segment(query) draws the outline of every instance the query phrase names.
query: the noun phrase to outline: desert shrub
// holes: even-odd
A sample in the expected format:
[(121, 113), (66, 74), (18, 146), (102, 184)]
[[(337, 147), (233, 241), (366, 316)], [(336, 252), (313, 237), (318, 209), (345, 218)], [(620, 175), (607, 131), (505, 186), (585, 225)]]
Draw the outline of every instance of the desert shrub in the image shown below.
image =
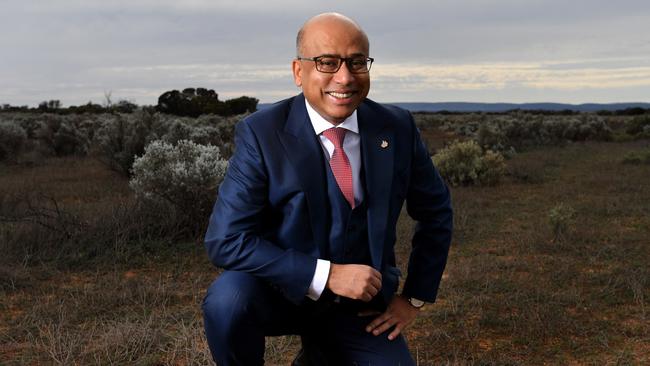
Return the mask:
[(499, 153), (488, 150), (484, 152), (482, 148), (473, 140), (462, 142), (455, 142), (442, 150), (432, 157), (434, 163), (442, 175), (450, 185), (469, 185), (473, 184), (486, 185), (492, 185), (498, 183), (505, 171), (505, 162), (503, 156)]
[(31, 139), (35, 139), (39, 138), (39, 134), (42, 130), (46, 128), (45, 122), (39, 119), (35, 118), (30, 118), (26, 115), (24, 115), (18, 120), (17, 120), (20, 125), (25, 131), (27, 135), (27, 138)]
[(178, 117), (141, 110), (130, 114), (103, 115), (101, 125), (95, 133), (95, 144), (102, 161), (106, 162), (113, 169), (130, 176), (133, 163), (136, 157), (144, 154), (144, 147), (149, 143), (156, 140), (162, 140), (173, 146), (182, 140), (192, 141), (198, 144), (218, 146), (220, 154), (224, 159), (229, 159), (233, 150), (234, 129), (236, 124), (243, 116), (222, 117), (215, 115), (203, 115), (198, 118)]
[(190, 140), (190, 137), (194, 128), (188, 120), (180, 119), (174, 119), (166, 124), (166, 131), (160, 139), (173, 145), (177, 143), (182, 140)]
[(548, 216), (551, 227), (555, 240), (557, 241), (561, 240), (566, 237), (573, 223), (576, 213), (574, 209), (570, 206), (563, 203), (559, 203), (550, 210)]
[(133, 163), (136, 157), (143, 154), (146, 144), (157, 137), (162, 134), (160, 125), (162, 124), (156, 116), (144, 111), (140, 111), (132, 114), (126, 114), (106, 115), (102, 121), (101, 125), (95, 134), (95, 140), (101, 159), (111, 168), (125, 175), (130, 175)]
[(11, 160), (15, 161), (27, 139), (27, 133), (19, 124), (12, 121), (0, 121), (0, 161), (5, 160)]
[(16, 113), (13, 119), (25, 132), (27, 138), (23, 147), (23, 158), (29, 154), (28, 160), (33, 160), (45, 156), (86, 155), (89, 149), (94, 131), (97, 127), (97, 120), (95, 116), (75, 115), (63, 115), (48, 113)]
[(179, 215), (183, 216), (183, 220), (187, 225), (188, 230), (195, 234), (202, 232), (214, 202), (216, 189), (223, 178), (227, 167), (227, 162), (221, 158), (219, 148), (211, 145), (200, 145), (188, 140), (180, 140), (176, 146), (163, 141), (154, 141), (146, 147), (144, 155), (136, 159), (133, 165), (133, 176), (130, 181), (130, 185), (138, 197), (146, 201), (162, 202), (168, 204)]
[(626, 154), (623, 158), (623, 163), (626, 164), (640, 165), (643, 164), (650, 164), (650, 148), (639, 151), (630, 152)]
[[(183, 217), (170, 210), (168, 204), (154, 201), (128, 200), (113, 202), (110, 206), (94, 211), (81, 211), (63, 203), (51, 196), (37, 191), (27, 190), (22, 193), (7, 194), (0, 192), (0, 240), (0, 251), (3, 255), (0, 259), (0, 267), (16, 268), (41, 263), (50, 263), (61, 269), (72, 268), (78, 269), (108, 261), (133, 261), (139, 256), (147, 257), (147, 253), (160, 252), (160, 243), (185, 239), (188, 233), (187, 227), (183, 225)], [(4, 287), (14, 287), (21, 282), (20, 278), (4, 278), (0, 269), (0, 290)]]
[(498, 183), (505, 172), (506, 165), (505, 160), (502, 154), (487, 149), (481, 159), (480, 169), (478, 173), (479, 181), (481, 184), (488, 185), (494, 185)]
[(626, 127), (626, 132), (631, 135), (641, 137), (650, 137), (650, 115), (644, 114), (645, 115), (636, 116), (629, 121)]
[(83, 131), (68, 122), (61, 122), (58, 127), (52, 138), (53, 138), (52, 142), (54, 150), (58, 156), (71, 155), (86, 155), (89, 145), (89, 139), (84, 135)]
[(491, 115), (480, 115), (472, 114), (453, 116), (448, 116), (445, 122), (440, 125), (443, 130), (471, 138), (477, 141), (482, 148), (509, 154), (533, 147), (540, 146), (561, 145), (568, 141), (601, 140), (608, 141), (612, 139), (612, 131), (603, 117), (593, 114), (584, 114), (567, 116), (539, 115), (521, 112), (512, 112), (507, 114)]
[(220, 147), (220, 152), (224, 159), (229, 159), (234, 151), (234, 133), (237, 122), (243, 119), (247, 114), (238, 115), (227, 117), (222, 117), (215, 115), (203, 115), (197, 119), (197, 123), (205, 129), (198, 128), (193, 131), (193, 134), (190, 138), (195, 142), (203, 144), (207, 144), (204, 141), (213, 145)]

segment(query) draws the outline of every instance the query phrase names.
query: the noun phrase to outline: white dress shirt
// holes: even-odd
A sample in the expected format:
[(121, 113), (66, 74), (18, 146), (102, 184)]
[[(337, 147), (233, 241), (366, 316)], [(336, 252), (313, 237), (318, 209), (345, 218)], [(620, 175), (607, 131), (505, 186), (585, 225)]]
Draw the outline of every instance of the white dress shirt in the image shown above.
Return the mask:
[[(317, 112), (313, 108), (305, 99), (306, 106), (309, 117), (316, 135), (319, 136), (324, 155), (329, 161), (334, 151), (334, 144), (324, 136), (322, 132), (332, 127), (348, 129), (343, 144), (343, 148), (347, 156), (351, 166), (355, 205), (360, 203), (363, 199), (363, 191), (360, 180), (361, 160), (360, 143), (360, 139), (356, 109), (348, 118), (336, 126), (326, 120)], [(307, 296), (313, 300), (317, 300), (321, 295), (324, 290), (329, 274), (330, 266), (330, 262), (322, 259), (318, 259), (316, 269), (311, 283), (309, 287)]]

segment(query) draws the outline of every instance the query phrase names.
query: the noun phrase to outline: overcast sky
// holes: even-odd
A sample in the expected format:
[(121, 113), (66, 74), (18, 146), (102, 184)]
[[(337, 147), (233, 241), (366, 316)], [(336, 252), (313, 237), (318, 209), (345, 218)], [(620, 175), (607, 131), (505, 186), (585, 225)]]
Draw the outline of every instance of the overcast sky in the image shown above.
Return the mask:
[(295, 54), (295, 33), (306, 19), (323, 11), (339, 11), (357, 20), (370, 36), (370, 55), (376, 59), (371, 72), (372, 87), (369, 97), (381, 102), (436, 102), (459, 101), (488, 102), (650, 102), (650, 0), (491, 0), (370, 1), (200, 0), (48, 0), (0, 0), (0, 103), (37, 105), (42, 100), (58, 99), (66, 106), (93, 102), (102, 103), (109, 92), (113, 101), (125, 99), (141, 104), (156, 104), (158, 96), (167, 90), (200, 87), (213, 89), (224, 99), (245, 95), (272, 102), (298, 93), (291, 76), (290, 63)]

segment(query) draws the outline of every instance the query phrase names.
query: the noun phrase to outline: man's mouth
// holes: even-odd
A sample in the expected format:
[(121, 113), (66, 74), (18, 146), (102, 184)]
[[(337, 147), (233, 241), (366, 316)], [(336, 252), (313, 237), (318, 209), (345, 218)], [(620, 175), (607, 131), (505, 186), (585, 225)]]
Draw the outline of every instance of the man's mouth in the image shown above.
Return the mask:
[(338, 93), (340, 92), (327, 92), (327, 94), (334, 97), (334, 98), (341, 99), (346, 99), (351, 97), (354, 93), (352, 92)]

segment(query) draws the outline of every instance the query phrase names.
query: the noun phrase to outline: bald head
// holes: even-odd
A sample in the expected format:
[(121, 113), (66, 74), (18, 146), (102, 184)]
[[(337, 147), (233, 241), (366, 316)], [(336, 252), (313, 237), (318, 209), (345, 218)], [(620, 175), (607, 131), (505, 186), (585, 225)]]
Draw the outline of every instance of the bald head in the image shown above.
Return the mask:
[(315, 16), (306, 21), (299, 31), (296, 38), (296, 50), (297, 56), (304, 56), (304, 43), (309, 40), (309, 36), (310, 32), (316, 32), (330, 29), (333, 27), (343, 27), (352, 32), (358, 33), (359, 36), (365, 44), (365, 48), (369, 49), (369, 42), (366, 34), (357, 23), (348, 17), (339, 13), (331, 12), (327, 13), (322, 13)]

